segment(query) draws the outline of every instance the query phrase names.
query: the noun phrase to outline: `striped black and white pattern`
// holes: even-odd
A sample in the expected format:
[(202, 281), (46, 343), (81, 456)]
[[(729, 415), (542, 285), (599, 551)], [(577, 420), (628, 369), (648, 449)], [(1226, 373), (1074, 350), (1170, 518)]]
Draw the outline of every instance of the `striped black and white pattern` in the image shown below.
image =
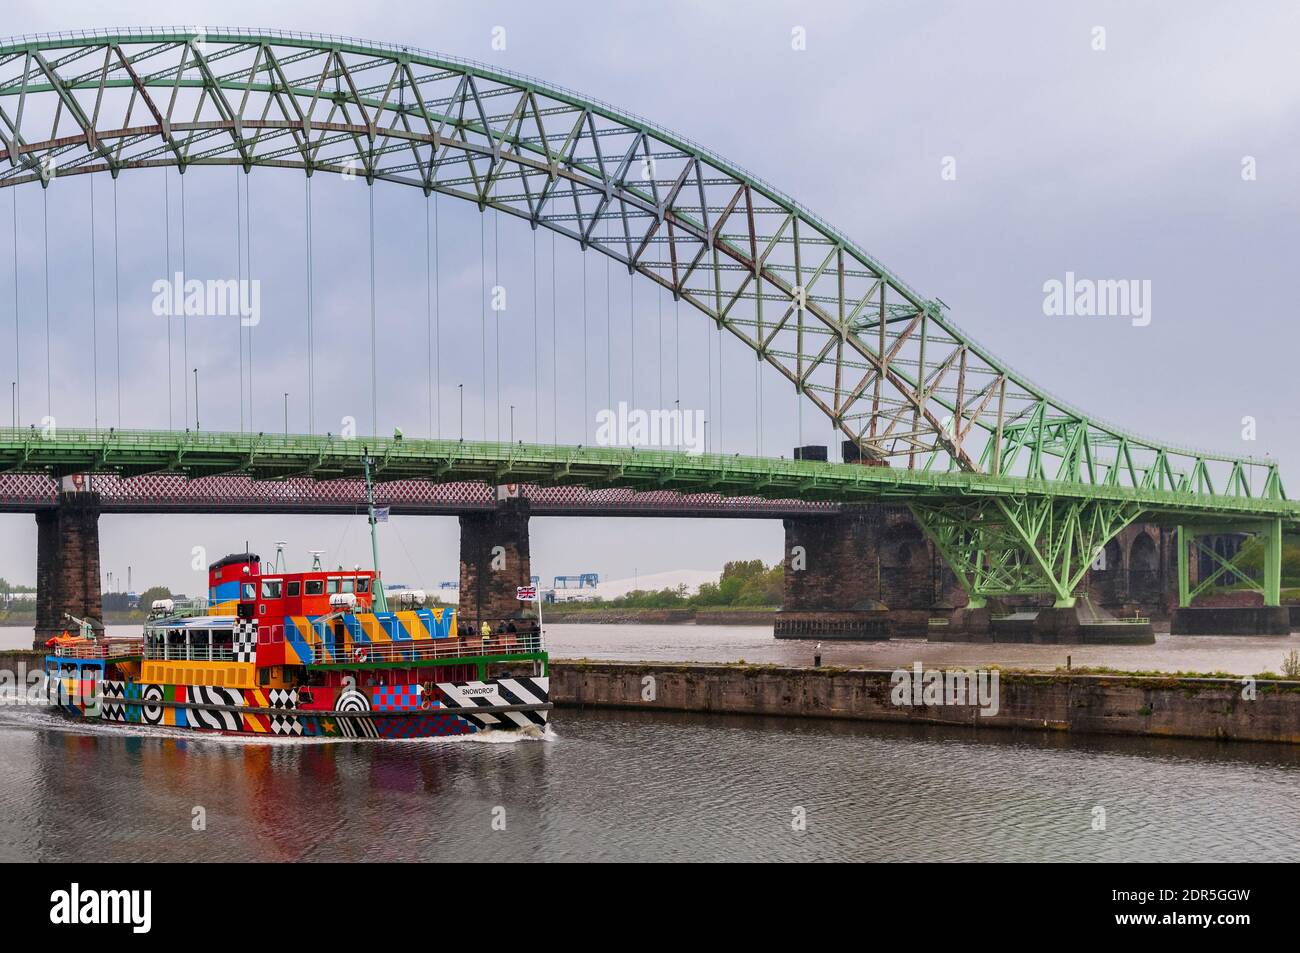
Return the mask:
[(355, 689), (347, 689), (338, 696), (335, 707), (339, 712), (352, 712), (369, 711), (371, 707), (370, 701), (367, 696)]
[[(486, 682), (476, 681), (436, 684), (439, 701), (450, 707), (471, 707), (488, 708), (511, 705), (538, 704), (548, 702), (549, 679), (544, 677), (532, 678), (519, 677)], [(547, 711), (527, 711), (472, 714), (461, 713), (462, 717), (481, 728), (513, 728), (531, 725), (545, 726)]]
[(373, 718), (367, 715), (358, 717), (344, 716), (338, 717), (337, 722), (344, 737), (359, 738), (379, 738), (379, 733)]
[[(237, 731), (242, 728), (242, 720), (238, 713), (227, 711), (215, 711), (192, 707), (187, 709), (187, 718), (194, 727), (208, 728), (216, 730)], [(194, 704), (242, 707), (244, 703), (242, 691), (208, 686), (187, 686), (187, 700)]]
[(339, 712), (347, 712), (368, 713), (358, 717), (340, 716), (337, 720), (340, 730), (345, 737), (358, 738), (378, 738), (378, 730), (369, 714), (371, 706), (369, 697), (354, 688), (345, 690), (336, 698), (335, 707)]

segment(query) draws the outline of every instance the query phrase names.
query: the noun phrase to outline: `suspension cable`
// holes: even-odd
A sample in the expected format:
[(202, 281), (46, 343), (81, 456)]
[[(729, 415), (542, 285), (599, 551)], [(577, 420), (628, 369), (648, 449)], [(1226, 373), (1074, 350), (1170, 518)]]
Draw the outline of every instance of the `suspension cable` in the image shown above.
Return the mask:
[(99, 428), (98, 409), (98, 353), (97, 302), (96, 245), (95, 188), (95, 174), (89, 175), (90, 183), (90, 242), (92, 309), (92, 417), (94, 429)]
[[(252, 216), (251, 193), (251, 177), (247, 172), (244, 184), (244, 210), (246, 266), (245, 270), (250, 286), (250, 301), (253, 278), (253, 250), (251, 220)], [(248, 351), (248, 415), (250, 432), (254, 427), (254, 348), (253, 343), (256, 324), (250, 324), (247, 331)], [(260, 307), (260, 290), (259, 292), (259, 309)], [(260, 322), (260, 312), (257, 317)]]
[(428, 404), (427, 409), (428, 417), (427, 432), (431, 440), (434, 435), (433, 413), (434, 395), (434, 379), (431, 373), (434, 357), (432, 305), (431, 268), (430, 201), (427, 193), (424, 214), (426, 254), (425, 258), (426, 284), (426, 358), (425, 375), (428, 388)]
[[(176, 299), (176, 290), (173, 289), (165, 312), (167, 320), (168, 363), (168, 430), (174, 430), (174, 411), (173, 374), (174, 357), (172, 328), (173, 320), (173, 303)], [(165, 193), (165, 251), (167, 280), (169, 287), (174, 277), (171, 267), (170, 248), (170, 218), (169, 173), (165, 166), (163, 170)]]
[(558, 430), (558, 354), (556, 271), (556, 231), (550, 229), (552, 277), (551, 285), (552, 297), (552, 377), (553, 381), (552, 394), (553, 416), (553, 442), (559, 445)]
[(583, 304), (582, 308), (583, 330), (582, 338), (583, 350), (583, 413), (581, 434), (583, 443), (587, 440), (587, 422), (589, 418), (588, 357), (588, 277), (587, 272), (588, 256), (584, 248), (582, 256), (583, 284)]
[(441, 356), (440, 283), (440, 242), (439, 197), (436, 191), (433, 195), (434, 209), (434, 267), (435, 309), (436, 385), (437, 437), (441, 440)]
[(46, 355), (47, 385), (47, 415), (53, 419), (52, 404), (51, 342), (50, 319), (48, 220), (48, 184), (43, 189), (44, 268)]
[(314, 277), (311, 185), (311, 176), (306, 176), (305, 181), (305, 220), (307, 291), (307, 336), (308, 432), (314, 434), (314, 322), (313, 318), (314, 304)]
[(372, 435), (378, 436), (377, 369), (377, 327), (375, 259), (374, 212), (374, 201), (375, 185), (371, 180), (368, 184), (369, 210), (369, 245), (370, 279), (370, 345), (372, 416)]
[[(502, 420), (501, 405), (502, 398), (501, 389), (501, 344), (500, 321), (501, 309), (494, 300), (494, 328), (495, 374), (494, 378), (495, 400), (494, 405), (495, 417), (496, 443), (501, 443)], [(494, 212), (494, 281), (493, 292), (495, 296), (501, 287), (499, 269), (499, 232), (500, 214)]]
[[(235, 208), (236, 216), (237, 286), (242, 296), (243, 280), (243, 227), (241, 205), (240, 172), (238, 166), (234, 166), (236, 190), (236, 203)], [(244, 408), (245, 404), (244, 341), (242, 317), (237, 314), (237, 326), (240, 382), (240, 432), (244, 433), (245, 428)]]
[(121, 346), (120, 275), (118, 197), (117, 178), (113, 177), (113, 211), (114, 275), (115, 321), (115, 355), (117, 387), (116, 394), (117, 425), (120, 430), (122, 425), (121, 400)]
[(716, 427), (716, 442), (717, 452), (723, 452), (723, 425), (725, 390), (724, 385), (724, 341), (721, 323), (717, 326), (718, 346), (718, 415)]
[(15, 342), (14, 358), (15, 364), (14, 406), (13, 411), (15, 428), (21, 424), (21, 382), (20, 335), (19, 278), (19, 259), (17, 191), (15, 187), (11, 192), (13, 208), (13, 248), (14, 270), (14, 320)]
[(675, 382), (676, 406), (680, 407), (681, 393), (680, 360), (680, 298), (674, 295), (674, 311), (675, 331), (674, 335), (675, 351)]
[(487, 438), (487, 316), (486, 255), (486, 210), (481, 206), (480, 211), (480, 280), (481, 376), (481, 412), (482, 440), (486, 442)]
[[(607, 364), (607, 399), (606, 408), (612, 412), (614, 408), (612, 397), (612, 298), (611, 286), (612, 282), (611, 269), (611, 258), (607, 253), (605, 257), (606, 322)], [(607, 220), (605, 231), (606, 246), (607, 250), (609, 246), (610, 228)]]
[(540, 382), (539, 357), (537, 261), (537, 229), (535, 223), (532, 232), (533, 307), (533, 359), (534, 381), (534, 411), (535, 421), (534, 438), (535, 442), (540, 443)]
[[(185, 425), (188, 430), (189, 419), (188, 414), (189, 365), (188, 354), (188, 321), (185, 308), (182, 303), (182, 330), (183, 358), (182, 377), (184, 392), (183, 406), (185, 417)], [(187, 252), (187, 219), (186, 188), (183, 167), (180, 178), (181, 179), (182, 257), (182, 290), (188, 281)]]
[(636, 393), (635, 389), (636, 377), (636, 356), (635, 293), (635, 274), (633, 266), (629, 265), (629, 341), (630, 363), (630, 405), (636, 407)]
[(707, 427), (707, 419), (712, 419), (715, 427), (714, 439), (716, 444), (717, 432), (717, 422), (713, 410), (713, 366), (713, 338), (706, 324), (704, 324), (706, 343), (707, 384), (706, 423)]
[[(663, 331), (662, 286), (656, 281), (657, 327), (658, 336), (657, 351), (657, 402), (660, 409), (664, 409), (663, 396)], [(658, 263), (662, 264), (663, 251), (662, 246), (657, 243)], [(656, 269), (656, 277), (661, 277), (658, 272), (662, 269)]]

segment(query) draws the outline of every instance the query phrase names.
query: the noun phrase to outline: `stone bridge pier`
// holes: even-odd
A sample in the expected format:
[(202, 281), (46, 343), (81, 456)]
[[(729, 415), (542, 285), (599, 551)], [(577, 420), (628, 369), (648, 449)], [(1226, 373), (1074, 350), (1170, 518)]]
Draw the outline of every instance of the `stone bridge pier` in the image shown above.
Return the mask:
[(874, 505), (848, 508), (833, 516), (787, 518), (785, 522), (784, 602), (774, 621), (777, 638), (873, 639), (926, 634), (930, 615), (964, 605), (966, 600), (955, 577), (943, 563), (906, 507)]
[(87, 492), (64, 492), (57, 505), (37, 512), (36, 519), (38, 530), (37, 557), (37, 608), (34, 647), (43, 648), (47, 639), (68, 629), (75, 631), (75, 625), (65, 618), (65, 613), (102, 625), (99, 537), (100, 500), (98, 494)]
[(495, 510), (463, 514), (459, 517), (461, 534), (458, 617), (462, 626), (471, 622), (476, 632), (485, 620), (495, 628), (501, 620), (522, 618), (527, 605), (516, 600), (516, 587), (529, 585), (531, 580), (529, 537), (530, 508), (526, 498), (516, 496), (499, 501)]

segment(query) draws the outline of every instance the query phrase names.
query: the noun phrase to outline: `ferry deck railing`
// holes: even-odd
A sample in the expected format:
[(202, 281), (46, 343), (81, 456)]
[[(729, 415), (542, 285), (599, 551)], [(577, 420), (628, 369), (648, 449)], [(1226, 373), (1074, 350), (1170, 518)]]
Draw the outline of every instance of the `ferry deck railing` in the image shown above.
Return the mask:
[(92, 660), (140, 656), (143, 651), (143, 639), (123, 639), (117, 638), (66, 645), (55, 645), (52, 652), (55, 656), (68, 658)]
[(520, 655), (540, 652), (544, 649), (541, 634), (507, 634), (488, 637), (456, 638), (365, 643), (355, 642), (350, 645), (339, 645), (328, 640), (310, 643), (316, 664), (350, 665), (363, 664), (399, 664), (409, 662), (480, 656)]
[[(489, 637), (465, 637), (383, 642), (335, 641), (315, 634), (305, 643), (312, 650), (313, 664), (337, 665), (342, 666), (364, 664), (396, 664), (463, 657), (521, 655), (541, 652), (545, 648), (540, 633), (493, 635)], [(192, 645), (143, 642), (136, 640), (134, 653), (116, 652), (110, 655), (141, 654), (148, 660), (171, 661), (236, 661), (234, 647), (223, 644)], [(283, 643), (283, 626), (263, 628), (259, 633), (261, 645)], [(91, 649), (93, 646), (73, 646), (72, 649)], [(95, 658), (106, 657), (102, 655), (86, 655)]]

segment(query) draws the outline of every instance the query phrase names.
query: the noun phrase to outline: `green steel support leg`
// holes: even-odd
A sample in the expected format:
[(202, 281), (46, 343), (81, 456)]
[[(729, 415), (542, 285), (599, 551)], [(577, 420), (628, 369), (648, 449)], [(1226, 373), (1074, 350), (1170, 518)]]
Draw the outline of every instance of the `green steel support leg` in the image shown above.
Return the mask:
[(1076, 604), (1075, 592), (1090, 564), (1085, 555), (1095, 553), (1142, 512), (1136, 505), (1098, 500), (1080, 502), (1073, 499), (990, 498), (954, 501), (935, 505), (913, 503), (908, 505), (924, 532), (943, 556), (969, 596), (971, 608), (984, 608), (988, 597), (1007, 595), (1052, 595), (1056, 608), (1070, 608)]
[(1264, 598), (1265, 606), (1280, 606), (1282, 550), (1282, 528), (1280, 519), (1269, 520), (1265, 541), (1266, 545), (1264, 569)]
[(1177, 563), (1179, 594), (1179, 608), (1189, 607), (1191, 602), (1190, 587), (1189, 544), (1188, 533), (1182, 524), (1177, 526), (1176, 537)]

